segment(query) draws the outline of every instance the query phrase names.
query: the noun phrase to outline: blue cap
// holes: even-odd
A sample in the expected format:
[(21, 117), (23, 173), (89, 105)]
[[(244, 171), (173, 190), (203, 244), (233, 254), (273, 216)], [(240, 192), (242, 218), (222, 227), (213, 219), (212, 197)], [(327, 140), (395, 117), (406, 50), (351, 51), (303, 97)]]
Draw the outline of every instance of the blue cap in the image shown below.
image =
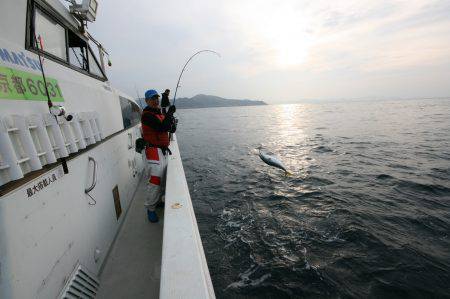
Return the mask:
[(145, 93), (145, 99), (150, 99), (154, 96), (156, 95), (159, 96), (158, 92), (156, 90), (152, 89), (148, 90)]

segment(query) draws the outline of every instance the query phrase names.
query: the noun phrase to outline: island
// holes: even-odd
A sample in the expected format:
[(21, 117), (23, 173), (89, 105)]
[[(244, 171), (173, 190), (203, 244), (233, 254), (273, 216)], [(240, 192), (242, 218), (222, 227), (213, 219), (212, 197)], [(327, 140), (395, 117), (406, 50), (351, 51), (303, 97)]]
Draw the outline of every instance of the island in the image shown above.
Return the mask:
[[(268, 105), (263, 101), (258, 100), (240, 99), (228, 99), (216, 96), (200, 94), (190, 98), (176, 98), (176, 105), (177, 109), (185, 109), (202, 108), (225, 107), (247, 106), (251, 106)], [(142, 107), (145, 107), (145, 102), (143, 99), (139, 99), (138, 102)], [(173, 101), (171, 98), (171, 104)]]
[(236, 99), (227, 99), (216, 96), (200, 94), (190, 98), (180, 98), (176, 99), (176, 105), (177, 109), (200, 108), (223, 107), (246, 106), (268, 105), (264, 101), (243, 99), (240, 100)]

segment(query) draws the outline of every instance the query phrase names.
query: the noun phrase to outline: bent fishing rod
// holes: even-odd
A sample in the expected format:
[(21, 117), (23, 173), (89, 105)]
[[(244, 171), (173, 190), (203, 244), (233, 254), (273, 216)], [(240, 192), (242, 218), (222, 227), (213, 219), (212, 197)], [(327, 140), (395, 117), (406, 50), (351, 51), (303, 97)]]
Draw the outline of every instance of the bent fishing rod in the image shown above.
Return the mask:
[(178, 79), (174, 95), (173, 104), (174, 105), (175, 105), (177, 92), (180, 82), (182, 76), (187, 66), (194, 57), (202, 53), (208, 52), (211, 53), (215, 54), (219, 57), (221, 57), (221, 55), (217, 52), (212, 50), (204, 49), (205, 50), (201, 50), (195, 53), (188, 59), (183, 67), (179, 76)]

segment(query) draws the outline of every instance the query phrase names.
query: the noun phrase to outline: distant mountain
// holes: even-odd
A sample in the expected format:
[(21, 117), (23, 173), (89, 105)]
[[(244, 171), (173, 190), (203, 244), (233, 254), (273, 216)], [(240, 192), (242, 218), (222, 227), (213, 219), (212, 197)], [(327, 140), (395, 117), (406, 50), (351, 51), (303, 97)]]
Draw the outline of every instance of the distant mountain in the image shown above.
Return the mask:
[[(176, 98), (176, 105), (177, 109), (203, 108), (220, 107), (250, 106), (267, 105), (264, 101), (243, 99), (242, 100), (232, 99), (227, 99), (216, 96), (199, 94), (191, 98)], [(142, 97), (136, 100), (138, 104), (143, 109), (146, 105), (145, 101)], [(174, 101), (171, 99), (171, 103)]]
[(216, 96), (199, 94), (191, 98), (176, 98), (176, 105), (177, 109), (199, 108), (222, 107), (247, 106), (268, 105), (264, 101), (252, 100), (245, 99), (241, 100), (233, 99), (227, 99)]

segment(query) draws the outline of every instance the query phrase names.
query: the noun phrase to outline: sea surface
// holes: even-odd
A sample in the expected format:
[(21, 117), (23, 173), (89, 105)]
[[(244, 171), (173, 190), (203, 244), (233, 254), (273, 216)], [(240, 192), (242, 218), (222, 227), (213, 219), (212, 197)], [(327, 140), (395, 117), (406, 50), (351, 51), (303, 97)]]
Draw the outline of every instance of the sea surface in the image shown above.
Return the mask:
[[(430, 100), (371, 101), (178, 110), (179, 121), (178, 136), (184, 166), (215, 291), (218, 298), (450, 298), (450, 100)], [(257, 154), (258, 146), (277, 155), (294, 175), (286, 176), (279, 170), (264, 164)]]

